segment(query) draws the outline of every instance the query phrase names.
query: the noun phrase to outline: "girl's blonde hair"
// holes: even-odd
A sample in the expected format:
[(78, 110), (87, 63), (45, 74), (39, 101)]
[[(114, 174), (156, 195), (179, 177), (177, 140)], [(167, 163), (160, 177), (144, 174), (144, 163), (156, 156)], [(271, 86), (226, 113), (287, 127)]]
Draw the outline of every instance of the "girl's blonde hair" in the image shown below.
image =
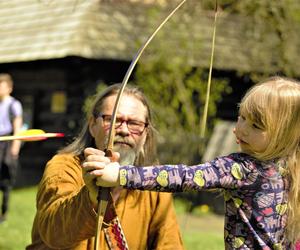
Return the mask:
[(240, 105), (240, 112), (247, 115), (247, 117), (266, 131), (270, 139), (269, 144), (264, 152), (253, 152), (258, 159), (264, 160), (283, 159), (286, 161), (286, 169), (289, 176), (290, 183), (289, 192), (288, 215), (287, 236), (292, 242), (300, 238), (300, 82), (291, 79), (280, 77), (273, 77), (256, 85), (249, 90), (244, 97)]

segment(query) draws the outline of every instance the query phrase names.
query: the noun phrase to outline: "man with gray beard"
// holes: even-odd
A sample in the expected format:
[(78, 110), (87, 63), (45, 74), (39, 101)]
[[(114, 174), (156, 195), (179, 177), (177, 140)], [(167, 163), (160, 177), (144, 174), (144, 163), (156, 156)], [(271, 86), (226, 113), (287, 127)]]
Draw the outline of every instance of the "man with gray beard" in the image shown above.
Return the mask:
[[(42, 179), (40, 183), (37, 198), (37, 211), (32, 230), (32, 243), (25, 249), (65, 249), (88, 250), (93, 249), (96, 228), (98, 187), (96, 183), (96, 175), (92, 166), (82, 169), (83, 162), (94, 162), (94, 164), (103, 164), (97, 161), (102, 155), (105, 148), (110, 127), (114, 105), (121, 85), (117, 83), (107, 88), (104, 92), (97, 95), (93, 104), (87, 115), (87, 121), (78, 137), (69, 145), (63, 149), (48, 162)], [(133, 250), (156, 249), (171, 249), (182, 250), (183, 246), (173, 206), (172, 194), (166, 193), (146, 192), (117, 189), (112, 190), (108, 207), (104, 219), (104, 225), (100, 235), (99, 248), (103, 250), (110, 249), (129, 249)], [(155, 132), (153, 127), (149, 105), (143, 93), (135, 87), (127, 86), (120, 101), (115, 127), (114, 151), (119, 152), (122, 164), (148, 165), (157, 163)]]

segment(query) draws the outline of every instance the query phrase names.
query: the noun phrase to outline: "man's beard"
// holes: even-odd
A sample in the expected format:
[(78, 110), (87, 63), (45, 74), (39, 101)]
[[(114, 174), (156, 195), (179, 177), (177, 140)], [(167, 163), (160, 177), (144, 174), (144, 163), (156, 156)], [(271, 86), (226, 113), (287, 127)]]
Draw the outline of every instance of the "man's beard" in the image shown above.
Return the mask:
[(120, 154), (120, 158), (119, 163), (124, 166), (127, 165), (133, 165), (135, 161), (136, 157), (136, 153), (135, 149), (127, 146), (123, 146), (123, 145), (118, 144), (114, 146), (114, 151), (118, 152)]
[(120, 159), (119, 161), (120, 165), (133, 165), (135, 161), (136, 157), (138, 153), (137, 145), (133, 142), (121, 136), (116, 135), (115, 140), (114, 151), (118, 152), (120, 155)]

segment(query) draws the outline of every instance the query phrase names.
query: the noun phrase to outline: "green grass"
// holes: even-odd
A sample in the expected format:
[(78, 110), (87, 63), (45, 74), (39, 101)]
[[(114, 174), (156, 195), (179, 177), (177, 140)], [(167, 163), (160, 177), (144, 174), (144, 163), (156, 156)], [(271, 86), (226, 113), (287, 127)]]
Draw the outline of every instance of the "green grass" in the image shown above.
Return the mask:
[[(175, 201), (175, 206), (179, 224), (181, 229), (186, 250), (220, 250), (224, 249), (223, 238), (223, 216), (217, 216), (207, 211), (206, 207), (200, 207), (192, 214), (185, 213), (186, 207), (186, 203), (181, 200), (177, 199)], [(9, 213), (6, 221), (0, 225), (0, 250), (18, 250), (25, 249), (25, 246), (30, 243), (31, 231), (32, 224), (35, 212), (35, 199), (37, 188), (35, 187), (28, 188), (12, 190)]]
[(175, 199), (175, 207), (179, 224), (181, 229), (181, 232), (186, 250), (224, 250), (223, 232), (224, 220), (224, 216), (216, 215), (208, 210), (208, 206), (200, 206), (195, 209), (191, 215), (185, 212), (187, 208), (187, 203), (179, 199)]
[[(0, 224), (0, 249), (7, 250), (18, 250), (25, 249), (26, 244), (30, 243), (31, 235), (31, 229), (34, 216), (35, 212), (35, 203), (36, 187), (31, 187), (29, 188), (13, 190), (10, 197), (9, 212), (6, 221)], [(2, 201), (2, 195), (1, 198)]]
[(214, 234), (216, 233), (195, 232), (190, 232), (189, 234), (185, 235), (184, 236), (184, 243), (187, 250), (224, 250), (223, 237), (218, 237)]

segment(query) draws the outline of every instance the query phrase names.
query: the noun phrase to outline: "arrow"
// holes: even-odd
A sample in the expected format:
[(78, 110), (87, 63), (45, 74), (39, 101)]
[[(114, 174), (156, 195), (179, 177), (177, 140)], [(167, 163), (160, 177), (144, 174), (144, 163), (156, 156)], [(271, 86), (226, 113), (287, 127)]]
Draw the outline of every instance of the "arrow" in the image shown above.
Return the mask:
[(48, 138), (59, 137), (64, 137), (64, 134), (62, 133), (47, 133), (44, 131), (40, 129), (28, 129), (30, 130), (25, 130), (18, 133), (14, 135), (4, 136), (0, 136), (0, 141), (23, 140), (21, 141), (37, 141), (44, 140)]

